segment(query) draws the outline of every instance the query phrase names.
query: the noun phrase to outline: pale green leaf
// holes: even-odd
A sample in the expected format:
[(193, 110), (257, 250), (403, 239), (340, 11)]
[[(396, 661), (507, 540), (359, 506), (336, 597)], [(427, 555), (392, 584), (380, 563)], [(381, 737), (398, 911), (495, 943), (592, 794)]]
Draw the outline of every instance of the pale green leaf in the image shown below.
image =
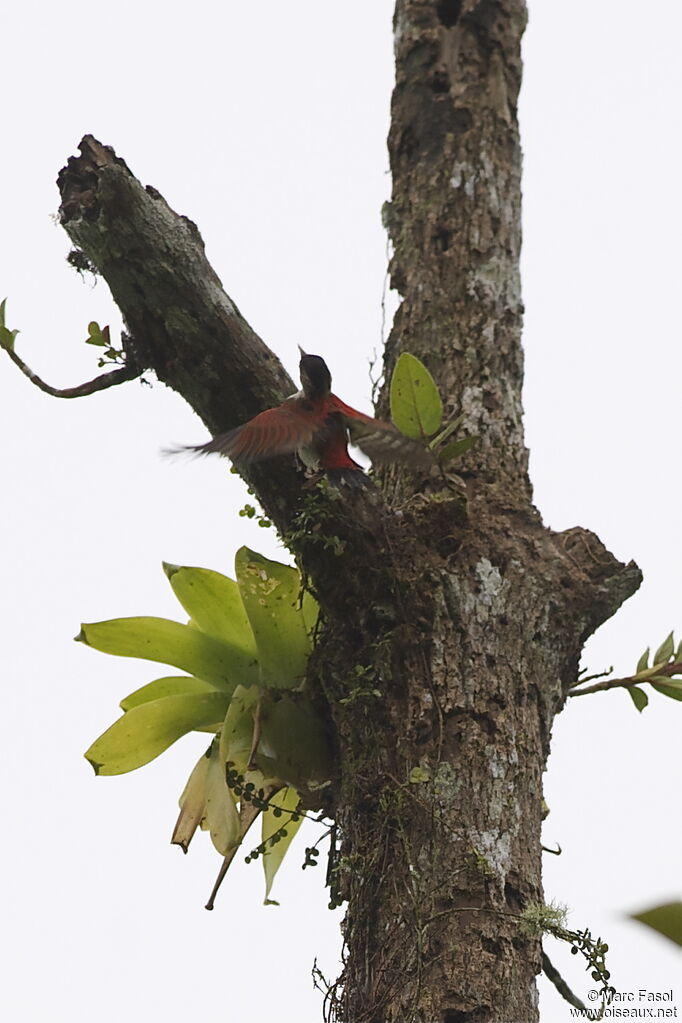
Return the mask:
[(206, 800), (206, 782), (211, 748), (201, 756), (190, 775), (179, 801), (180, 811), (170, 843), (179, 845), (185, 853), (196, 830), (205, 816)]
[(235, 799), (226, 782), (225, 763), (220, 755), (219, 742), (214, 742), (211, 748), (206, 776), (205, 791), (206, 795), (205, 820), (214, 846), (221, 855), (225, 856), (241, 842), (241, 829), (239, 812), (236, 806)]
[(472, 448), (477, 441), (479, 437), (472, 435), (446, 445), (445, 447), (436, 452), (437, 458), (442, 464), (460, 457)]
[(238, 772), (243, 774), (247, 770), (249, 755), (253, 744), (256, 709), (262, 690), (257, 686), (248, 687), (238, 686), (233, 693), (220, 734), (220, 755), (223, 762), (232, 764)]
[(120, 703), (121, 710), (127, 711), (144, 703), (170, 696), (180, 695), (187, 693), (210, 693), (218, 691), (215, 686), (193, 676), (168, 676), (156, 680), (142, 687), (125, 697)]
[[(291, 813), (286, 811), (295, 811), (300, 801), (297, 791), (293, 788), (288, 787), (281, 790), (269, 799), (270, 807), (262, 813), (262, 841), (266, 846), (266, 850), (263, 856), (263, 865), (266, 883), (265, 902), (269, 902), (269, 896), (275, 876), (290, 846), (292, 841), (299, 829), (303, 818), (299, 817), (297, 821), (292, 821)], [(282, 837), (273, 845), (268, 844), (270, 839), (282, 828), (286, 828), (286, 836)], [(276, 816), (273, 811), (273, 806), (284, 810), (280, 816)]]
[(261, 735), (256, 758), (259, 767), (267, 775), (278, 778), (301, 791), (318, 788), (330, 779), (332, 771), (331, 743), (324, 720), (316, 711), (310, 699), (300, 694), (278, 694), (265, 692), (261, 701)]
[(183, 567), (162, 563), (175, 595), (191, 618), (194, 625), (203, 632), (228, 645), (232, 649), (236, 663), (241, 658), (243, 662), (243, 671), (248, 674), (253, 672), (256, 666), (257, 652), (255, 640), (240, 594), (238, 584), (233, 580), (217, 572), (203, 568)]
[(648, 926), (673, 942), (682, 946), (682, 902), (678, 901), (658, 906), (638, 914), (633, 914), (631, 918)]
[(301, 582), (297, 569), (270, 560), (243, 546), (237, 553), (235, 561), (236, 573), (241, 595), (256, 641), (260, 670), (260, 680), (265, 687), (298, 688), (305, 679), (307, 662), (311, 647), (304, 617), (299, 606)]
[(409, 437), (416, 439), (425, 439), (438, 431), (442, 422), (442, 403), (435, 381), (421, 361), (408, 353), (402, 353), (396, 363), (391, 380), (390, 391), (390, 402), (391, 416), (396, 427)]
[(75, 639), (103, 652), (121, 656), (136, 657), (171, 665), (228, 691), (241, 682), (255, 681), (258, 677), (256, 666), (245, 673), (243, 656), (236, 656), (233, 648), (187, 625), (156, 617), (129, 617), (82, 625), (81, 632)]
[(421, 784), (429, 782), (432, 776), (431, 770), (428, 767), (416, 766), (410, 770), (408, 779), (411, 784)]
[(631, 698), (637, 709), (640, 713), (647, 706), (649, 701), (648, 696), (641, 688), (634, 686), (627, 686), (626, 690)]
[(114, 775), (131, 771), (151, 761), (186, 733), (214, 724), (219, 725), (226, 714), (228, 699), (225, 693), (217, 691), (213, 693), (188, 693), (144, 703), (128, 711), (94, 742), (85, 754), (97, 774)]
[(639, 673), (648, 669), (648, 662), (650, 649), (648, 646), (637, 662), (636, 673)]
[(653, 663), (656, 665), (664, 663), (668, 663), (674, 652), (674, 647), (673, 632), (671, 632), (656, 651), (653, 658)]

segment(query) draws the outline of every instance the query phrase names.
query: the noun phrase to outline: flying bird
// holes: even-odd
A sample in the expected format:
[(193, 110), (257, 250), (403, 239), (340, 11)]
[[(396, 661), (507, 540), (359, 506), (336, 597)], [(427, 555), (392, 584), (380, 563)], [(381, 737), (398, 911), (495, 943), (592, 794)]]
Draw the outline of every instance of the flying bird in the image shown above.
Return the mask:
[(331, 392), (331, 373), (321, 356), (307, 354), (300, 349), (301, 353), (300, 365), (301, 390), (285, 400), (282, 404), (262, 412), (244, 424), (201, 445), (192, 446), (187, 449), (199, 454), (217, 453), (228, 457), (235, 463), (255, 462), (295, 452), (305, 466), (312, 470), (334, 472), (347, 470), (362, 473), (362, 468), (348, 453), (348, 438), (376, 464), (400, 463), (415, 468), (426, 468), (433, 465), (433, 458), (425, 445), (404, 435), (391, 424), (371, 417), (349, 406)]

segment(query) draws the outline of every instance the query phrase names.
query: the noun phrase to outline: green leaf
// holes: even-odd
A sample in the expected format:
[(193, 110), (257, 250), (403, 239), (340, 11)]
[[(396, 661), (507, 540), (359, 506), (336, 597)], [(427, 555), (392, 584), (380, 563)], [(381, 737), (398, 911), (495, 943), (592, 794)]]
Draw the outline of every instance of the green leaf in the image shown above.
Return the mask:
[(436, 453), (438, 459), (442, 464), (462, 456), (464, 454), (474, 446), (478, 439), (477, 435), (473, 435), (449, 444)]
[(428, 767), (416, 766), (410, 770), (408, 779), (411, 784), (420, 784), (430, 782), (432, 775), (431, 771)]
[(653, 660), (654, 665), (664, 663), (668, 663), (674, 652), (673, 632), (671, 632), (656, 651)]
[(663, 695), (676, 700), (682, 701), (682, 680), (672, 679), (666, 676), (655, 676), (650, 680), (653, 688)]
[(254, 719), (257, 704), (263, 691), (255, 685), (250, 688), (239, 686), (234, 691), (221, 731), (220, 740), (220, 755), (223, 762), (233, 764), (237, 771), (242, 774), (247, 770), (249, 754), (252, 747), (254, 732)]
[(648, 696), (641, 688), (634, 686), (627, 686), (626, 690), (630, 696), (638, 711), (642, 711), (647, 706), (649, 701)]
[(176, 566), (164, 562), (163, 567), (175, 595), (198, 629), (231, 647), (236, 662), (241, 658), (243, 672), (248, 675), (256, 670), (257, 650), (253, 633), (240, 594), (238, 584), (233, 580), (217, 572), (208, 569)]
[[(263, 856), (263, 865), (266, 883), (265, 898), (266, 905), (269, 901), (269, 896), (274, 878), (302, 822), (303, 817), (293, 822), (289, 811), (295, 811), (300, 801), (297, 791), (293, 788), (288, 787), (281, 790), (271, 797), (269, 808), (262, 813), (262, 842), (266, 843), (280, 828), (285, 827), (287, 834), (273, 845), (268, 845)], [(278, 807), (285, 811), (279, 816), (275, 816), (272, 807)]]
[(85, 343), (96, 346), (105, 347), (110, 344), (109, 332), (109, 328), (105, 327), (103, 331), (96, 321), (91, 321), (88, 325), (88, 336)]
[(682, 902), (678, 901), (654, 907), (639, 914), (633, 914), (631, 918), (646, 925), (675, 943), (682, 946)]
[(83, 625), (76, 639), (100, 651), (121, 656), (136, 657), (171, 665), (231, 692), (237, 683), (255, 681), (258, 677), (256, 665), (248, 672), (244, 670), (244, 658), (231, 647), (187, 625), (156, 617), (130, 617)]
[(431, 439), (429, 446), (432, 450), (443, 444), (462, 424), (464, 420), (464, 415), (462, 414), (445, 426), (441, 432)]
[(304, 617), (299, 606), (301, 580), (297, 569), (270, 560), (243, 546), (237, 553), (235, 561), (236, 574), (242, 599), (257, 645), (261, 683), (267, 687), (294, 689), (300, 687), (305, 678), (307, 662), (311, 647)]
[(425, 439), (438, 431), (442, 422), (442, 403), (435, 381), (421, 361), (408, 353), (402, 353), (396, 363), (390, 384), (390, 402), (391, 416), (396, 427), (409, 437)]
[(94, 742), (85, 754), (97, 774), (106, 775), (122, 774), (142, 766), (155, 758), (179, 738), (190, 731), (221, 722), (225, 715), (228, 701), (225, 693), (217, 691), (213, 693), (188, 693), (144, 703), (128, 711)]
[(280, 693), (265, 692), (261, 701), (261, 736), (256, 757), (259, 768), (267, 775), (278, 778), (284, 783), (296, 787), (300, 792), (319, 788), (331, 778), (332, 768), (331, 745), (324, 720), (318, 714), (309, 698), (297, 693)]
[(10, 351), (14, 349), (15, 338), (19, 332), (18, 330), (10, 330), (5, 327), (0, 327), (0, 347)]
[(650, 650), (648, 646), (637, 662), (636, 673), (639, 673), (643, 671), (648, 669), (648, 661)]
[(214, 846), (221, 855), (225, 856), (241, 842), (241, 828), (240, 819), (233, 795), (226, 783), (225, 763), (220, 755), (218, 742), (214, 742), (209, 757), (205, 788), (206, 796), (205, 819)]
[(180, 811), (170, 843), (180, 845), (185, 853), (196, 830), (205, 816), (206, 798), (206, 782), (211, 749), (201, 756), (190, 775), (179, 801)]
[(319, 605), (314, 597), (308, 589), (304, 589), (301, 604), (301, 610), (306, 630), (311, 641), (315, 631), (319, 616)]
[(0, 303), (0, 347), (10, 351), (14, 350), (14, 342), (20, 330), (11, 330), (6, 327), (5, 321), (6, 299), (3, 299)]
[(193, 676), (168, 676), (156, 680), (142, 687), (125, 697), (120, 703), (121, 710), (127, 711), (139, 705), (169, 696), (181, 695), (188, 693), (210, 693), (218, 691), (215, 686)]

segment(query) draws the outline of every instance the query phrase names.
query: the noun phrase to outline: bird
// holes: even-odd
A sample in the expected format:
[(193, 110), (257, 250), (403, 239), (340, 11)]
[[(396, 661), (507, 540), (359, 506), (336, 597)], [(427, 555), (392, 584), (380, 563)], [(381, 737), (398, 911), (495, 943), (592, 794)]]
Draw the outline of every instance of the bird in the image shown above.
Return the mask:
[(328, 366), (322, 357), (304, 352), (299, 345), (301, 390), (289, 397), (281, 404), (260, 413), (245, 423), (200, 445), (193, 445), (184, 449), (200, 455), (216, 453), (228, 457), (237, 465), (251, 463), (295, 452), (305, 467), (312, 472), (323, 472), (349, 482), (359, 482), (358, 473), (364, 476), (363, 467), (352, 458), (348, 451), (349, 439), (375, 463), (383, 464), (394, 463), (403, 464), (415, 469), (432, 467), (433, 459), (426, 445), (403, 434), (392, 424), (369, 416), (349, 406), (332, 392), (332, 379)]

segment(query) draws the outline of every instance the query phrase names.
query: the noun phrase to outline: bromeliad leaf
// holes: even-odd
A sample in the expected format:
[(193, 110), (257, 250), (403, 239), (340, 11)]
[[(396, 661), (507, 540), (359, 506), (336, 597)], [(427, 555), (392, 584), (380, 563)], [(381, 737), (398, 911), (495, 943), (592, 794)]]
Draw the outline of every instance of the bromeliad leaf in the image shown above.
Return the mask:
[(220, 754), (223, 764), (232, 764), (241, 775), (246, 772), (253, 743), (256, 713), (262, 690), (256, 686), (248, 688), (239, 685), (233, 693), (220, 736)]
[(212, 726), (214, 731), (219, 727), (227, 709), (229, 698), (225, 692), (217, 691), (211, 693), (188, 693), (144, 703), (129, 710), (93, 743), (85, 755), (98, 775), (115, 775), (129, 772), (151, 761), (181, 737), (190, 731)]
[(275, 694), (266, 692), (261, 702), (260, 717), (261, 736), (256, 758), (258, 765), (266, 774), (281, 779), (282, 783), (294, 786), (301, 792), (309, 792), (324, 785), (330, 778), (332, 769), (331, 748), (324, 721), (308, 697), (297, 693)]
[(163, 562), (163, 567), (175, 595), (191, 618), (194, 625), (204, 633), (230, 645), (236, 653), (242, 652), (246, 669), (252, 668), (257, 658), (257, 649), (250, 623), (245, 611), (238, 584), (233, 580), (217, 572), (208, 569), (177, 566)]
[(391, 416), (396, 427), (409, 437), (416, 439), (426, 439), (438, 431), (442, 422), (442, 403), (435, 381), (425, 366), (416, 358), (408, 353), (402, 353), (396, 363), (391, 380), (390, 393), (390, 402)]
[(226, 782), (225, 764), (220, 755), (218, 740), (212, 743), (206, 776), (206, 790), (205, 821), (214, 846), (221, 855), (225, 856), (241, 842), (240, 816), (233, 795)]
[(193, 676), (168, 676), (156, 680), (142, 687), (125, 697), (120, 703), (121, 710), (127, 711), (139, 705), (166, 697), (191, 693), (210, 693), (218, 691), (216, 687), (204, 681)]
[(243, 546), (237, 553), (235, 561), (236, 574), (242, 599), (257, 645), (261, 684), (267, 687), (297, 689), (304, 681), (307, 662), (311, 647), (310, 640), (299, 604), (301, 585), (300, 575), (295, 568), (272, 561)]
[[(287, 787), (278, 792), (269, 799), (269, 808), (262, 813), (262, 843), (266, 847), (263, 856), (263, 865), (266, 883), (265, 904), (273, 904), (269, 896), (275, 876), (302, 822), (302, 815), (295, 821), (291, 815), (299, 807), (300, 799), (298, 793), (294, 788)], [(285, 835), (280, 834), (274, 844), (270, 844), (270, 840), (282, 829), (286, 831)], [(275, 808), (283, 812), (276, 815)]]
[(199, 760), (192, 771), (179, 800), (180, 811), (171, 840), (171, 844), (177, 844), (186, 852), (193, 836), (205, 816), (206, 800), (206, 780), (210, 755), (212, 750), (212, 745)]
[(83, 625), (76, 639), (100, 651), (121, 656), (136, 657), (172, 665), (230, 692), (238, 682), (254, 681), (259, 677), (256, 664), (245, 669), (243, 652), (189, 626), (157, 617), (130, 617)]

